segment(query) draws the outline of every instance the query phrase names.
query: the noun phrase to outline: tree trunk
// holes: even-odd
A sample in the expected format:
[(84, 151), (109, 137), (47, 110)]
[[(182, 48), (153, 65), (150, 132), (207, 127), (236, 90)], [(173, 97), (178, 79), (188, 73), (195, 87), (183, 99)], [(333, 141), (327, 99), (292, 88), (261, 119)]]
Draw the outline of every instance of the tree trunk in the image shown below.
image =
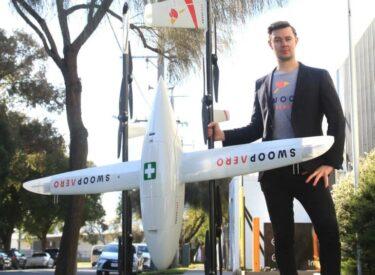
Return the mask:
[(40, 239), (41, 245), (41, 250), (44, 251), (45, 251), (45, 250), (47, 247), (47, 238), (46, 234), (43, 234), (43, 237), (42, 235)]
[(13, 229), (9, 231), (5, 234), (1, 236), (2, 244), (3, 242), (4, 250), (6, 251), (10, 250), (11, 246), (11, 238), (13, 233)]
[[(74, 170), (81, 169), (86, 167), (88, 147), (87, 140), (87, 131), (83, 124), (81, 114), (81, 95), (82, 89), (80, 80), (78, 76), (77, 67), (77, 53), (71, 50), (65, 51), (64, 66), (62, 70), (64, 78), (66, 90), (66, 109), (69, 129), (70, 131), (70, 170)], [(83, 210), (85, 202), (84, 196), (69, 196), (69, 207), (63, 229), (63, 233), (60, 245), (60, 251), (55, 272), (56, 275), (76, 274), (77, 268), (77, 249), (78, 245), (80, 228), (82, 224)]]

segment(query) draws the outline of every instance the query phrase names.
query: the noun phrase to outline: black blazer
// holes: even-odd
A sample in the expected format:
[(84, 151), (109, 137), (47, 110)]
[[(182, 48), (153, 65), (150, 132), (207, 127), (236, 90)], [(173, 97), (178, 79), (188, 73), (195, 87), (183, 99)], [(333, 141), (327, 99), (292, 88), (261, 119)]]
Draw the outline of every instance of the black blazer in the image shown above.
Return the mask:
[[(345, 120), (339, 99), (331, 78), (326, 70), (309, 67), (300, 63), (291, 115), (291, 121), (295, 137), (306, 137), (323, 135), (322, 128), (322, 123), (323, 115), (327, 117), (328, 127), (327, 135), (334, 136), (335, 141), (331, 149), (318, 158), (306, 162), (300, 163), (304, 171), (311, 172), (321, 165), (329, 165), (337, 169), (342, 168), (344, 143), (345, 139)], [(225, 135), (225, 140), (223, 146), (243, 144), (252, 142), (260, 138), (264, 141), (272, 140), (274, 117), (274, 111), (272, 101), (271, 84), (274, 70), (272, 73), (261, 78), (256, 81), (256, 92), (251, 120), (247, 126), (240, 128), (224, 131)]]

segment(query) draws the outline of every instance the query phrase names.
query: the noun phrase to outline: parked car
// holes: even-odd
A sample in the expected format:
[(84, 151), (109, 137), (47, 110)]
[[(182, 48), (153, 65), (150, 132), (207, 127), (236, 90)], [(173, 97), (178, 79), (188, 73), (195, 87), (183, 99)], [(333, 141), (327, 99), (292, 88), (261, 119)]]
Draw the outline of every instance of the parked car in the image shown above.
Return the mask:
[(0, 270), (3, 270), (11, 267), (11, 261), (7, 254), (3, 251), (0, 251)]
[(149, 270), (154, 269), (154, 266), (151, 260), (151, 257), (146, 243), (135, 243), (133, 244), (136, 250), (137, 256), (142, 255), (144, 261), (143, 262), (143, 269), (145, 270)]
[(91, 256), (90, 259), (92, 267), (94, 267), (96, 265), (100, 255), (101, 254), (104, 247), (104, 245), (94, 245), (92, 248), (91, 252)]
[(59, 249), (57, 248), (48, 248), (43, 251), (46, 252), (51, 256), (54, 261), (54, 265), (56, 265), (57, 257), (58, 259)]
[[(97, 275), (107, 275), (111, 273), (109, 272), (113, 272), (117, 273), (118, 269), (118, 243), (111, 243), (106, 245), (105, 245), (101, 254), (99, 257), (97, 264)], [(133, 246), (134, 250), (133, 257), (133, 261), (132, 272), (135, 273), (142, 272), (143, 268), (143, 257), (141, 256), (137, 256), (137, 253), (135, 253), (135, 247)]]
[(38, 253), (33, 253), (32, 256), (27, 258), (26, 265), (24, 266), (29, 267), (45, 267), (52, 268), (54, 265), (54, 261), (50, 254), (46, 252), (36, 252)]
[(16, 269), (20, 268), (24, 268), (26, 263), (26, 256), (22, 253), (21, 253), (16, 249), (11, 249), (7, 254), (11, 261), (11, 267)]

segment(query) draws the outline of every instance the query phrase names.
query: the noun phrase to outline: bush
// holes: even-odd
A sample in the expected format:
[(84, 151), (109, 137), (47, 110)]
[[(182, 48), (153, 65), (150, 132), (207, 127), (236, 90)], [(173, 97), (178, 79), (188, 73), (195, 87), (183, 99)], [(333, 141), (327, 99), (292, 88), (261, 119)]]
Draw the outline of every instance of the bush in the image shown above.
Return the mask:
[(343, 260), (349, 262), (356, 261), (357, 241), (361, 248), (361, 259), (364, 270), (367, 270), (371, 275), (375, 269), (375, 149), (371, 153), (367, 154), (365, 158), (360, 161), (360, 171), (359, 186), (358, 190), (354, 190), (353, 178), (353, 174), (350, 173), (340, 179), (338, 184), (334, 187), (333, 196), (335, 202), (339, 225), (342, 245), (342, 250)]

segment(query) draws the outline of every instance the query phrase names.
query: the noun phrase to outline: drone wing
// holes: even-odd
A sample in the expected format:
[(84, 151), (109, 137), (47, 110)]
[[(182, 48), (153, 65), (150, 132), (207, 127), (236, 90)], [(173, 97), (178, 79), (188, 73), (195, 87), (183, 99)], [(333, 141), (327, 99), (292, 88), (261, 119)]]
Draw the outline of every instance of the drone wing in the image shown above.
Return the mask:
[(127, 190), (138, 189), (140, 180), (140, 161), (130, 161), (106, 166), (89, 168), (54, 175), (29, 181), (24, 183), (23, 187), (29, 191), (36, 193), (48, 195), (66, 195), (89, 194)]
[(330, 136), (318, 136), (320, 137), (297, 138), (257, 143), (252, 143), (202, 151), (187, 153), (183, 154), (181, 163), (180, 172), (181, 181), (186, 183), (191, 182), (196, 182), (236, 176), (263, 171), (306, 161), (317, 157), (325, 153), (333, 144), (334, 138)]

